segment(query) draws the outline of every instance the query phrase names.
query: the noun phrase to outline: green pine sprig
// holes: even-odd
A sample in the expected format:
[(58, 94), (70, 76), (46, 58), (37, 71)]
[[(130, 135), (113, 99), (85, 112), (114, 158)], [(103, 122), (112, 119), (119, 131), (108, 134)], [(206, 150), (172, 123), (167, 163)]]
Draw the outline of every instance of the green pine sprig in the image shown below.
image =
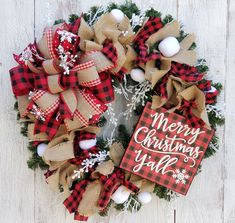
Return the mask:
[(153, 193), (161, 199), (166, 199), (164, 200), (170, 201), (172, 197), (176, 195), (177, 194), (163, 186), (156, 184), (155, 183), (155, 187)]
[(33, 153), (31, 157), (27, 162), (28, 167), (33, 170), (37, 169), (38, 168), (42, 169), (40, 170), (45, 170), (49, 168), (49, 166), (43, 161), (42, 157), (39, 156), (36, 151), (34, 152)]

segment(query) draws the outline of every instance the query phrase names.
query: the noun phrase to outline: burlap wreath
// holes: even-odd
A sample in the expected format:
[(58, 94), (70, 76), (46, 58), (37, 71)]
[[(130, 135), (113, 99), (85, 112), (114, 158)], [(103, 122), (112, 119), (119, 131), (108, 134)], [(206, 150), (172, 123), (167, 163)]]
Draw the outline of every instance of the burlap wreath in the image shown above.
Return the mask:
[[(11, 80), (13, 92), (16, 97), (21, 120), (26, 124), (28, 138), (34, 147), (46, 142), (46, 147), (41, 159), (49, 166), (45, 175), (49, 188), (62, 193), (65, 199), (64, 204), (70, 213), (74, 213), (77, 220), (87, 220), (89, 216), (98, 212), (102, 213), (110, 206), (113, 193), (122, 185), (126, 191), (134, 196), (143, 192), (153, 192), (159, 186), (154, 183), (127, 172), (119, 168), (120, 161), (125, 150), (125, 146), (118, 140), (109, 146), (96, 143), (96, 134), (100, 133), (100, 119), (107, 109), (107, 104), (114, 101), (114, 83), (117, 79), (121, 85), (126, 77), (130, 79), (129, 73), (135, 68), (141, 69), (144, 73), (145, 81), (151, 83), (151, 94), (152, 108), (165, 107), (171, 112), (180, 110), (187, 118), (189, 124), (195, 127), (202, 125), (211, 128), (206, 107), (215, 103), (219, 91), (216, 89), (212, 90), (211, 81), (204, 79), (205, 73), (199, 70), (200, 66), (196, 66), (196, 54), (193, 48), (195, 38), (193, 34), (183, 35), (178, 20), (164, 22), (159, 16), (148, 16), (153, 9), (145, 12), (142, 23), (133, 26), (136, 14), (132, 15), (131, 20), (125, 15), (120, 23), (112, 13), (106, 12), (96, 19), (94, 24), (88, 24), (87, 17), (83, 15), (70, 23), (64, 22), (50, 27), (46, 27), (40, 40), (27, 46), (21, 54), (13, 56), (19, 65), (10, 70)], [(168, 37), (174, 37), (179, 40), (180, 51), (172, 57), (163, 56), (158, 49), (158, 43)], [(81, 142), (93, 139), (93, 144), (89, 148), (81, 149)]]

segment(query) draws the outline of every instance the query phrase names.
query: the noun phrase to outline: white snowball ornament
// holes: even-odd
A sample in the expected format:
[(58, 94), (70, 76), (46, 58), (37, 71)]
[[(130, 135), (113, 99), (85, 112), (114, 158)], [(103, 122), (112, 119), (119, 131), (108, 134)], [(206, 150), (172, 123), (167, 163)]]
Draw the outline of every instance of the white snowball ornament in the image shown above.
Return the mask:
[(175, 37), (168, 37), (164, 39), (160, 42), (160, 43), (158, 47), (159, 50), (163, 56), (167, 57), (171, 57), (177, 54), (180, 50), (180, 45), (178, 41)]
[(124, 18), (125, 15), (124, 14), (121, 10), (117, 9), (112, 9), (111, 12), (112, 16), (115, 18), (118, 23), (121, 23)]
[(143, 70), (142, 70), (138, 68), (134, 68), (136, 69), (132, 69), (130, 73), (132, 79), (135, 81), (140, 83), (144, 81), (145, 80), (145, 76)]
[(121, 204), (128, 200), (129, 196), (130, 196), (130, 192), (125, 186), (121, 185), (122, 186), (119, 186), (117, 190), (112, 194), (111, 199), (117, 204)]
[(79, 143), (79, 147), (83, 150), (87, 150), (95, 146), (97, 142), (97, 139), (90, 139), (88, 140), (81, 140)]
[(148, 192), (140, 192), (138, 195), (138, 200), (143, 204), (145, 204), (149, 203), (152, 199), (152, 195)]
[(37, 154), (42, 157), (44, 153), (47, 148), (48, 145), (46, 143), (42, 143), (38, 145), (37, 148)]

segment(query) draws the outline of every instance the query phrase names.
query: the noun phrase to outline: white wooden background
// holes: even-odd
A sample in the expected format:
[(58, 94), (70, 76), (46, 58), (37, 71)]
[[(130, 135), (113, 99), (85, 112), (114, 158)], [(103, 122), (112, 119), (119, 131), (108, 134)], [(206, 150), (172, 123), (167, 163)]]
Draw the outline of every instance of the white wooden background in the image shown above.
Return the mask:
[[(189, 32), (195, 32), (197, 36), (198, 56), (207, 59), (211, 69), (209, 75), (214, 79), (223, 83), (225, 87), (224, 91), (220, 98), (220, 108), (225, 110), (226, 122), (224, 127), (219, 130), (221, 150), (213, 157), (203, 162), (203, 171), (194, 181), (187, 197), (177, 198), (171, 203), (155, 198), (153, 202), (147, 205), (138, 213), (134, 215), (126, 214), (118, 214), (113, 210), (108, 217), (104, 218), (98, 216), (91, 218), (89, 222), (129, 223), (133, 222), (162, 223), (235, 223), (235, 148), (234, 144), (235, 116), (235, 95), (234, 91), (235, 73), (235, 0), (136, 0), (137, 5), (142, 8), (150, 6), (161, 11), (165, 14), (169, 13), (180, 20), (185, 26), (185, 30)], [(27, 140), (20, 135), (19, 131), (20, 127), (16, 122), (13, 107), (14, 100), (11, 90), (8, 71), (15, 63), (12, 58), (12, 52), (19, 53), (28, 43), (33, 41), (35, 37), (40, 37), (44, 26), (58, 18), (67, 18), (68, 14), (85, 11), (94, 4), (106, 4), (110, 1), (104, 0), (0, 0), (0, 112), (0, 223), (68, 223), (73, 222), (72, 217), (65, 210), (58, 196), (50, 191), (46, 186), (42, 172), (38, 170), (34, 172), (26, 167), (26, 161), (30, 154), (27, 150)]]

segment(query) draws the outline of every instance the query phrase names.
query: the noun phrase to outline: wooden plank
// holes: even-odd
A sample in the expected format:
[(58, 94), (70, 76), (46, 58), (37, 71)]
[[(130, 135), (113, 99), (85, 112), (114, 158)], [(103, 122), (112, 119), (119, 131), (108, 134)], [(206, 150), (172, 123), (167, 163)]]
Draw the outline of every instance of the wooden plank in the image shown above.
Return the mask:
[[(222, 0), (205, 0), (201, 1), (191, 0), (179, 0), (178, 16), (180, 21), (184, 23), (185, 29), (189, 32), (194, 32), (197, 37), (197, 43), (198, 47), (197, 51), (200, 58), (206, 58), (210, 67), (210, 71), (209, 75), (213, 80), (221, 82), (223, 85), (225, 78), (225, 66), (224, 62), (226, 53), (226, 18), (227, 20), (226, 2)], [(177, 208), (177, 222), (183, 223), (196, 222), (218, 223), (223, 222), (223, 192), (224, 188), (223, 181), (224, 152), (223, 143), (223, 128), (219, 128), (218, 133), (220, 137), (220, 150), (214, 157), (204, 161), (203, 164), (203, 171), (195, 179), (187, 196), (176, 200)], [(219, 100), (219, 105), (223, 110), (224, 100), (223, 93)], [(219, 21), (217, 19), (219, 14)]]
[(16, 113), (13, 108), (15, 100), (12, 93), (8, 70), (12, 67), (17, 65), (12, 56), (12, 52), (19, 53), (26, 47), (29, 42), (33, 42), (34, 38), (34, 1), (28, 1), (28, 2), (21, 0), (16, 1), (12, 0), (2, 0), (0, 10), (0, 19), (3, 21), (0, 27), (1, 36), (0, 41), (0, 74), (1, 72), (0, 81), (1, 94), (0, 97), (0, 121), (1, 125), (0, 134), (1, 147), (0, 152), (0, 207), (1, 222), (7, 222), (11, 223), (16, 222), (34, 223), (34, 172), (28, 169), (26, 162), (30, 154), (27, 149), (27, 139), (20, 135), (20, 127), (16, 120)]
[[(42, 171), (37, 170), (35, 174), (35, 205), (34, 203), (35, 210), (35, 220), (37, 223), (41, 222), (46, 223), (51, 223), (55, 222), (58, 223), (62, 223), (66, 222), (65, 215), (66, 211), (63, 204), (63, 199), (61, 199), (61, 195), (57, 193), (51, 191), (46, 184), (44, 176)], [(54, 21), (58, 19), (63, 19), (67, 20), (69, 15), (77, 12), (78, 4), (79, 1), (75, 0), (70, 0), (66, 1), (60, 0), (47, 0), (45, 1), (35, 0), (35, 34), (38, 39), (42, 36), (42, 32), (45, 27), (53, 25)]]
[(235, 61), (235, 51), (234, 53), (235, 45), (235, 32), (234, 28), (235, 24), (235, 1), (229, 1), (228, 10), (227, 43), (227, 53), (226, 64), (227, 66), (225, 91), (226, 109), (226, 117), (225, 140), (225, 160), (224, 179), (225, 177), (224, 186), (224, 223), (235, 223), (235, 189), (234, 191), (235, 185), (235, 173), (234, 169), (235, 165), (235, 155), (234, 136), (233, 138), (234, 133), (235, 119), (234, 113), (235, 107), (235, 96), (233, 90), (233, 84), (235, 81), (234, 69)]

